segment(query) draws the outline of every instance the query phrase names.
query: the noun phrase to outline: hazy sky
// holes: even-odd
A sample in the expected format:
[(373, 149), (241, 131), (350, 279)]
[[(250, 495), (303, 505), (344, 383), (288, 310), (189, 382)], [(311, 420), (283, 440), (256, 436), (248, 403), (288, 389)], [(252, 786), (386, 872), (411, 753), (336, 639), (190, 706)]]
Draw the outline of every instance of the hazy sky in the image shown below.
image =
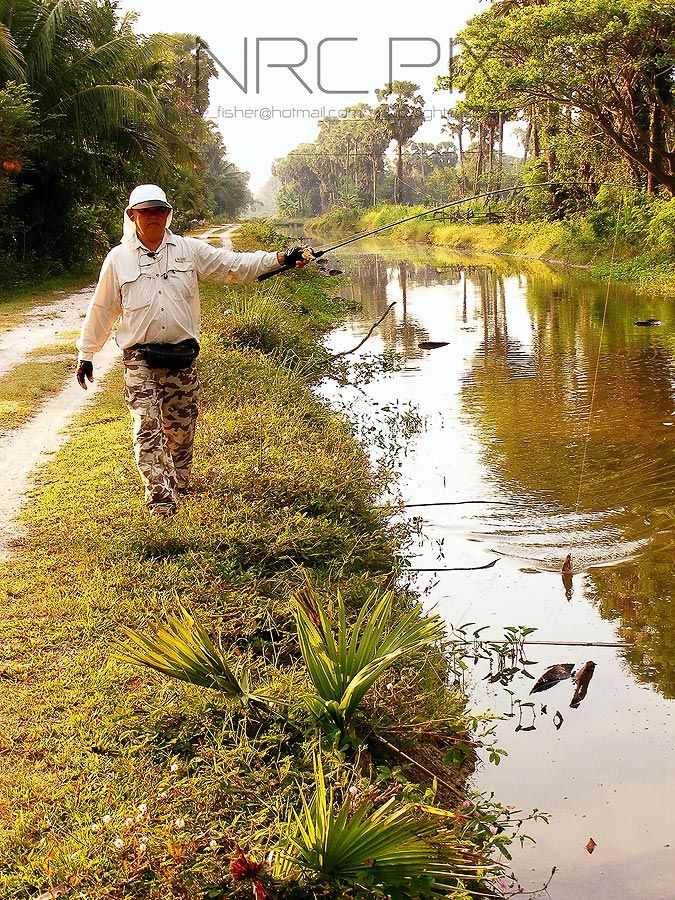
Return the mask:
[[(223, 135), (230, 157), (241, 169), (251, 172), (251, 189), (255, 192), (269, 176), (272, 160), (285, 155), (299, 143), (315, 139), (318, 118), (359, 102), (377, 103), (374, 91), (389, 80), (390, 39), (396, 39), (392, 45), (392, 77), (418, 83), (427, 105), (427, 120), (415, 140), (441, 141), (441, 112), (454, 102), (449, 92), (433, 93), (435, 77), (448, 71), (449, 41), (472, 15), (490, 4), (467, 0), (439, 6), (438, 0), (413, 0), (407, 4), (389, 3), (386, 8), (349, 0), (333, 3), (273, 3), (269, 0), (254, 0), (232, 12), (225, 5), (201, 0), (122, 0), (122, 9), (138, 11), (137, 32), (183, 32), (199, 34), (233, 77), (220, 70), (220, 78), (211, 81), (211, 107), (207, 114), (215, 119)], [(280, 66), (300, 62), (294, 72)], [(248, 41), (246, 67), (244, 63), (244, 39)]]

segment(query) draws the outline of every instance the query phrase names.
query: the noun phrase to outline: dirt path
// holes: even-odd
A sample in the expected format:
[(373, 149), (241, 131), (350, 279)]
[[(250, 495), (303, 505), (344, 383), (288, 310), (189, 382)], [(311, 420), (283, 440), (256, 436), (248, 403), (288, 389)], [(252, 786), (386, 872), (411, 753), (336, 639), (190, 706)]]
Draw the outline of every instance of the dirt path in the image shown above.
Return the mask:
[[(36, 414), (18, 429), (0, 432), (0, 558), (6, 558), (22, 535), (22, 530), (18, 517), (27, 495), (33, 484), (33, 474), (67, 439), (67, 425), (72, 417), (94, 399), (101, 381), (122, 355), (112, 338), (96, 357), (95, 382), (85, 393), (72, 376), (61, 391), (45, 403)], [(27, 353), (55, 342), (63, 331), (78, 330), (93, 288), (89, 287), (52, 304), (32, 310), (24, 324), (3, 334), (0, 343), (0, 374), (4, 374), (24, 359)], [(77, 354), (73, 346), (73, 361)]]
[(215, 237), (219, 238), (223, 247), (232, 250), (232, 235), (240, 226), (237, 224), (232, 224), (226, 223), (209, 229), (199, 235), (200, 238), (207, 241)]
[(27, 313), (23, 323), (7, 331), (0, 332), (0, 377), (24, 359), (26, 355), (42, 346), (52, 344), (63, 340), (61, 333), (65, 331), (79, 331), (86, 307), (94, 287), (90, 285), (47, 305), (35, 307)]
[[(43, 404), (35, 416), (18, 429), (0, 432), (0, 558), (6, 558), (21, 539), (22, 533), (19, 515), (28, 493), (34, 485), (34, 474), (67, 439), (69, 422), (85, 405), (92, 402), (102, 381), (122, 356), (112, 337), (95, 359), (95, 382), (85, 393), (71, 377), (59, 393)], [(31, 352), (64, 340), (64, 332), (79, 331), (94, 285), (90, 285), (51, 304), (36, 307), (28, 312), (23, 323), (0, 334), (0, 376), (7, 373)], [(199, 235), (202, 240), (218, 237), (225, 248), (232, 249), (231, 236), (239, 225), (223, 224), (208, 229)], [(76, 353), (73, 339), (73, 362)]]

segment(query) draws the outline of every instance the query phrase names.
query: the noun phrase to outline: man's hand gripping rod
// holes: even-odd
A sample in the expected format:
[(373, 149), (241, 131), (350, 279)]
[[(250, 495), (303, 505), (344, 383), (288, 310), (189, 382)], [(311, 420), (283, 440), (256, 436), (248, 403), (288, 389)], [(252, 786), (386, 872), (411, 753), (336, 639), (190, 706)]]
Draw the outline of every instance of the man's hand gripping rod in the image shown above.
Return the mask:
[(286, 255), (286, 261), (282, 267), (260, 275), (256, 280), (263, 281), (285, 271), (296, 268), (297, 263), (302, 260), (305, 263), (311, 262), (323, 255), (327, 251), (323, 250), (314, 251), (311, 247), (304, 248), (296, 247)]

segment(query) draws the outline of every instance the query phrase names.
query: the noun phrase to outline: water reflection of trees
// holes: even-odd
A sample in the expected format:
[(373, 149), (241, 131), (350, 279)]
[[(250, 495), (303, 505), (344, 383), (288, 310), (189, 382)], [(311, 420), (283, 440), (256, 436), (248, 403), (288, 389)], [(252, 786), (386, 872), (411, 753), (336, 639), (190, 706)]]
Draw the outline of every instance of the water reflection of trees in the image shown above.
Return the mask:
[(623, 654), (629, 666), (640, 681), (653, 683), (664, 696), (675, 699), (675, 613), (673, 607), (673, 582), (672, 547), (662, 546), (659, 552), (648, 553), (628, 565), (592, 573), (594, 599), (603, 617), (617, 621), (618, 636), (628, 644)]
[(387, 318), (378, 331), (386, 349), (402, 352), (410, 357), (420, 356), (419, 341), (429, 339), (429, 333), (422, 323), (409, 313), (408, 297), (410, 290), (438, 285), (460, 285), (463, 293), (462, 316), (464, 322), (468, 322), (467, 305), (467, 284), (479, 286), (482, 297), (492, 290), (493, 296), (484, 306), (482, 318), (485, 330), (485, 347), (507, 340), (504, 287), (491, 278), (492, 268), (484, 265), (464, 265), (457, 263), (418, 263), (408, 260), (386, 260), (381, 254), (363, 254), (349, 259), (346, 264), (349, 276), (343, 288), (343, 296), (364, 313), (366, 321), (377, 320), (392, 300), (397, 300), (397, 308), (394, 315)]
[(401, 352), (412, 358), (420, 356), (419, 342), (428, 338), (428, 332), (417, 318), (411, 315), (408, 306), (409, 291), (413, 288), (447, 283), (443, 273), (439, 273), (433, 266), (417, 265), (407, 261), (388, 263), (380, 256), (367, 254), (352, 260), (351, 264), (353, 277), (349, 278), (345, 286), (343, 295), (364, 311), (366, 321), (375, 321), (382, 315), (389, 303), (396, 299), (397, 305), (393, 315), (388, 316), (378, 330), (386, 350)]
[(600, 357), (590, 429), (589, 447), (580, 496), (581, 512), (613, 510), (612, 521), (628, 541), (649, 540), (649, 548), (636, 561), (613, 568), (590, 571), (595, 602), (604, 618), (619, 620), (618, 632), (630, 645), (625, 657), (638, 678), (655, 683), (666, 696), (675, 696), (675, 615), (671, 603), (673, 580), (669, 542), (673, 529), (673, 489), (675, 474), (673, 431), (661, 423), (673, 420), (673, 357), (667, 335), (634, 327), (633, 321), (642, 317), (642, 304), (630, 291), (613, 289), (602, 329), (606, 286), (573, 278), (529, 279), (526, 294), (534, 347), (527, 378), (514, 378), (513, 341), (509, 341), (504, 279), (488, 270), (471, 278), (480, 295), (483, 341), (463, 389), (463, 398), (479, 431), (488, 461), (503, 483), (518, 494), (544, 497), (573, 511), (576, 505), (596, 361)]
[(398, 300), (395, 317), (387, 317), (379, 332), (386, 348), (417, 356), (419, 341), (429, 337), (422, 323), (409, 313), (408, 296), (415, 287), (443, 284), (458, 285), (463, 324), (480, 323), (481, 342), (463, 387), (463, 399), (483, 444), (485, 459), (501, 484), (518, 495), (527, 495), (575, 510), (596, 360), (601, 349), (588, 453), (580, 498), (581, 514), (613, 510), (611, 522), (628, 541), (650, 540), (649, 549), (636, 560), (613, 568), (589, 570), (590, 593), (604, 619), (617, 620), (618, 635), (629, 644), (624, 657), (638, 679), (655, 684), (665, 696), (675, 696), (675, 614), (671, 606), (672, 578), (669, 541), (673, 530), (674, 430), (660, 424), (671, 419), (673, 371), (672, 348), (665, 331), (636, 328), (632, 321), (649, 317), (668, 319), (667, 301), (641, 303), (629, 290), (613, 288), (601, 335), (606, 286), (538, 267), (536, 274), (518, 275), (517, 287), (525, 299), (531, 331), (526, 347), (508, 329), (509, 292), (513, 268), (502, 273), (492, 264), (414, 260), (367, 254), (351, 259), (352, 275), (345, 283), (346, 296), (364, 309), (364, 326), (380, 317), (393, 298)]

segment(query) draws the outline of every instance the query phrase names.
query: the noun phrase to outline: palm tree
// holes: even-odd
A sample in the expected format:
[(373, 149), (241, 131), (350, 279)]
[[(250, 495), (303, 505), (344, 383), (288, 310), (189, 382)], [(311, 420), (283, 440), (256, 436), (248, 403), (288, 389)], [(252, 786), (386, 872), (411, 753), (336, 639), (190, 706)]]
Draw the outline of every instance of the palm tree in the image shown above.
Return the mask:
[[(46, 241), (57, 241), (84, 201), (109, 200), (117, 206), (126, 189), (142, 174), (162, 178), (178, 164), (195, 163), (198, 157), (191, 141), (195, 129), (183, 130), (185, 115), (167, 96), (160, 97), (161, 84), (173, 44), (166, 35), (138, 36), (132, 31), (133, 14), (120, 17), (113, 3), (98, 4), (95, 0), (0, 0), (0, 89), (12, 82), (28, 91), (32, 99), (33, 112), (40, 125), (40, 142), (22, 176), (25, 192), (21, 202), (28, 240), (44, 250)], [(151, 160), (154, 172), (147, 172), (147, 160)]]
[(376, 92), (380, 104), (375, 110), (375, 117), (381, 120), (386, 126), (390, 139), (397, 142), (397, 165), (394, 198), (395, 203), (401, 203), (401, 187), (403, 176), (403, 165), (402, 152), (405, 145), (418, 131), (424, 120), (424, 99), (418, 92), (420, 86), (408, 81), (394, 81)]

